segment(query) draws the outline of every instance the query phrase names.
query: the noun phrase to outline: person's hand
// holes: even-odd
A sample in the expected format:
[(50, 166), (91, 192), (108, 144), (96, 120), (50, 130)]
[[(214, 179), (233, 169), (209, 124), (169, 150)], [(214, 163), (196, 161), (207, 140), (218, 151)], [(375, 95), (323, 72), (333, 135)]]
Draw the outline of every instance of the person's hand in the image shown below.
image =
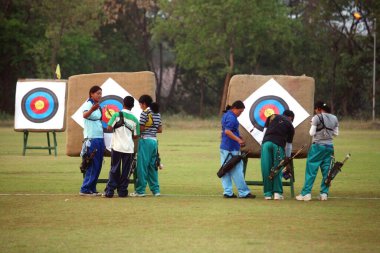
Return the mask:
[(241, 147), (244, 147), (245, 145), (245, 141), (243, 139), (239, 139), (238, 143), (239, 143)]
[(100, 104), (98, 103), (97, 103), (93, 104), (93, 106), (91, 108), (92, 112), (93, 111), (97, 110), (100, 106)]

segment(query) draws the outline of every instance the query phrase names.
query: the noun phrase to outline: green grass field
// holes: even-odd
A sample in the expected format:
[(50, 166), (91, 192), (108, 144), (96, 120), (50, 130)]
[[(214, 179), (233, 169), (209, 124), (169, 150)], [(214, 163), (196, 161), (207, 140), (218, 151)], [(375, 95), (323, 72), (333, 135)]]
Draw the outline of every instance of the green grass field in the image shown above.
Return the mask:
[[(78, 193), (82, 180), (82, 175), (79, 171), (80, 158), (65, 156), (66, 133), (58, 133), (58, 156), (48, 155), (48, 150), (27, 150), (26, 156), (22, 156), (22, 133), (13, 131), (12, 127), (0, 127), (0, 223), (1, 227), (0, 242), (0, 252), (290, 252), (380, 252), (380, 168), (380, 130), (348, 130), (341, 126), (341, 135), (335, 140), (336, 156), (339, 161), (349, 152), (353, 155), (333, 182), (328, 202), (321, 202), (316, 199), (321, 179), (319, 174), (313, 189), (313, 200), (309, 202), (299, 202), (290, 198), (290, 187), (284, 187), (285, 201), (263, 201), (261, 186), (249, 186), (258, 199), (225, 199), (221, 197), (222, 187), (215, 173), (219, 167), (219, 127), (217, 121), (195, 121), (191, 124), (178, 122), (167, 124), (159, 140), (160, 152), (165, 168), (159, 174), (162, 196), (157, 198), (150, 196), (143, 198), (122, 198), (105, 199), (98, 197), (80, 197)], [(249, 159), (246, 180), (260, 180), (260, 164), (258, 159)], [(295, 160), (296, 177), (295, 190), (298, 195), (303, 183), (305, 159)], [(30, 133), (29, 145), (46, 145), (46, 133)], [(106, 157), (100, 178), (107, 178), (110, 162)], [(98, 190), (103, 190), (105, 185), (98, 183)]]

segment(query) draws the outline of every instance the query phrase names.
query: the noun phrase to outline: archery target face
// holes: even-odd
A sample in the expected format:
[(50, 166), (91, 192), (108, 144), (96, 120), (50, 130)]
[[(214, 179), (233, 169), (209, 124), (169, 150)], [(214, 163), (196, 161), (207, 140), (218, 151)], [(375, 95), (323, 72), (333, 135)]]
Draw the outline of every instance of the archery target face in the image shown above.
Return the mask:
[[(113, 114), (123, 109), (123, 98), (127, 96), (133, 96), (110, 77), (100, 86), (102, 89), (102, 97), (100, 103), (102, 114), (102, 123), (104, 135), (104, 139), (105, 143), (107, 149), (110, 150), (112, 135), (112, 131), (107, 131), (107, 125)], [(86, 101), (82, 105), (71, 117), (71, 118), (83, 128), (84, 127), (83, 110), (82, 108)], [(139, 105), (138, 99), (137, 101), (135, 97), (134, 106), (131, 111), (134, 116), (139, 120), (142, 111)]]
[(267, 117), (268, 117), (274, 114), (281, 114), (287, 109), (289, 109), (289, 107), (285, 101), (281, 98), (277, 96), (264, 96), (255, 101), (251, 107), (250, 110), (249, 114), (250, 120), (253, 126), (261, 131), (263, 131)]
[(32, 122), (39, 123), (47, 121), (53, 117), (57, 113), (59, 105), (58, 100), (56, 96), (53, 92), (48, 89), (44, 88), (35, 88), (27, 93), (22, 99), (21, 106), (23, 115)]
[(122, 110), (123, 108), (123, 99), (120, 97), (113, 95), (109, 95), (107, 96), (103, 96), (100, 101), (100, 106), (102, 109), (102, 121), (103, 131), (106, 133), (112, 133), (112, 131), (107, 130), (107, 125), (113, 114), (118, 112)]
[(66, 97), (66, 83), (58, 81), (47, 81), (41, 80), (39, 81), (18, 81), (16, 89), (15, 118), (15, 129), (54, 130), (60, 130), (64, 129), (65, 95)]
[(240, 124), (245, 128), (258, 143), (261, 143), (263, 136), (263, 131), (267, 117), (273, 114), (282, 114), (286, 109), (294, 111), (295, 116), (293, 124), (295, 128), (305, 120), (309, 115), (305, 109), (277, 82), (272, 78), (255, 91), (244, 101), (245, 109), (238, 119)]

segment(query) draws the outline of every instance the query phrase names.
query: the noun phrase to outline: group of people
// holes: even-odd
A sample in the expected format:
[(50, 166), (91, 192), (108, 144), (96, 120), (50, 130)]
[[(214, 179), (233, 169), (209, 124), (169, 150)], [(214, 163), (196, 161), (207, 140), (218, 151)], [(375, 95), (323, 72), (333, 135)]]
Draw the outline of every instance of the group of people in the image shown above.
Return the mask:
[[(319, 199), (323, 201), (328, 199), (329, 186), (324, 183), (327, 178), (332, 157), (334, 153), (333, 141), (333, 137), (339, 135), (339, 124), (336, 116), (332, 114), (328, 105), (323, 102), (319, 101), (315, 103), (314, 110), (315, 114), (311, 120), (311, 125), (309, 133), (312, 138), (312, 143), (307, 156), (305, 178), (304, 185), (300, 194), (296, 196), (296, 200), (303, 201), (308, 201), (312, 199), (311, 194), (312, 188), (319, 168), (321, 168), (323, 178), (321, 183)], [(292, 151), (292, 144), (295, 133), (295, 130), (292, 123), (295, 116), (292, 110), (284, 110), (282, 115), (274, 114), (268, 117), (266, 120), (263, 132), (264, 136), (261, 145), (261, 168), (263, 183), (263, 194), (265, 200), (284, 200), (283, 196), (282, 173), (277, 173), (270, 180), (270, 176), (271, 169), (276, 167), (283, 159), (290, 159)], [(245, 147), (245, 142), (240, 135), (238, 118), (245, 109), (244, 103), (239, 100), (226, 108), (221, 121), (222, 131), (220, 150), (220, 156), (222, 165), (230, 158), (229, 154), (233, 155), (237, 155), (241, 154), (241, 147)], [(226, 198), (255, 198), (256, 196), (250, 192), (244, 178), (243, 161), (240, 161), (235, 167), (224, 175), (221, 179), (223, 190), (223, 196)], [(234, 182), (237, 189), (237, 195), (234, 195), (232, 181)]]
[[(96, 188), (99, 175), (101, 171), (105, 147), (102, 123), (102, 111), (99, 103), (102, 96), (102, 89), (98, 86), (92, 86), (89, 92), (89, 97), (83, 107), (84, 129), (84, 140), (81, 153), (82, 157), (86, 156), (90, 158), (89, 166), (85, 171), (82, 185), (79, 194), (82, 196), (102, 196), (108, 198), (112, 198), (116, 190), (119, 197), (142, 197), (146, 196), (145, 190), (148, 182), (149, 188), (154, 196), (160, 196), (160, 188), (156, 163), (158, 151), (157, 133), (162, 133), (162, 127), (161, 116), (159, 112), (159, 105), (153, 101), (152, 97), (148, 95), (143, 95), (138, 99), (142, 112), (139, 120), (134, 116), (131, 111), (134, 106), (134, 98), (130, 96), (126, 96), (123, 100), (123, 109), (119, 112), (114, 113), (108, 122), (107, 129), (112, 132), (111, 147), (111, 163), (108, 182), (103, 193), (98, 192)], [(136, 158), (136, 186), (134, 192), (128, 194), (128, 188), (131, 171), (131, 164)], [(138, 143), (137, 154), (135, 153), (134, 140), (138, 138)]]
[[(98, 178), (101, 170), (105, 148), (102, 123), (102, 111), (99, 103), (102, 96), (102, 89), (98, 86), (92, 86), (89, 92), (89, 97), (83, 107), (84, 129), (84, 139), (81, 156), (91, 157), (91, 161), (84, 175), (83, 183), (80, 190), (80, 196), (100, 196), (112, 198), (116, 189), (118, 197), (144, 197), (147, 183), (153, 196), (160, 196), (160, 187), (156, 162), (158, 154), (158, 144), (156, 134), (162, 132), (161, 116), (159, 112), (159, 105), (153, 101), (150, 95), (142, 95), (139, 99), (139, 103), (142, 110), (139, 121), (131, 112), (134, 106), (134, 97), (126, 96), (123, 100), (123, 108), (120, 112), (114, 113), (108, 123), (107, 129), (113, 132), (111, 143), (111, 163), (108, 181), (104, 193), (99, 193), (96, 188)], [(339, 124), (336, 116), (332, 114), (326, 103), (319, 101), (314, 106), (315, 114), (311, 120), (310, 134), (312, 138), (312, 144), (307, 155), (305, 181), (301, 192), (295, 199), (302, 201), (308, 201), (312, 199), (311, 192), (319, 167), (323, 177), (320, 189), (319, 200), (327, 200), (328, 196), (329, 186), (324, 183), (327, 178), (332, 157), (334, 153), (333, 138), (339, 134)], [(283, 200), (282, 173), (278, 173), (270, 178), (271, 169), (275, 167), (284, 159), (290, 159), (292, 151), (292, 144), (295, 132), (292, 122), (295, 116), (291, 110), (284, 110), (283, 115), (273, 114), (266, 119), (261, 146), (261, 168), (263, 183), (263, 195), (265, 200)], [(221, 132), (220, 158), (221, 164), (226, 163), (232, 156), (241, 154), (241, 147), (245, 147), (245, 142), (239, 132), (239, 125), (238, 118), (246, 107), (242, 101), (238, 100), (230, 106), (228, 105), (221, 120), (222, 134)], [(221, 178), (224, 198), (255, 198), (246, 184), (244, 177), (243, 161), (240, 161)], [(135, 192), (128, 194), (128, 189), (131, 165), (135, 158), (134, 138), (138, 140)], [(237, 195), (233, 190), (233, 181), (237, 189)]]

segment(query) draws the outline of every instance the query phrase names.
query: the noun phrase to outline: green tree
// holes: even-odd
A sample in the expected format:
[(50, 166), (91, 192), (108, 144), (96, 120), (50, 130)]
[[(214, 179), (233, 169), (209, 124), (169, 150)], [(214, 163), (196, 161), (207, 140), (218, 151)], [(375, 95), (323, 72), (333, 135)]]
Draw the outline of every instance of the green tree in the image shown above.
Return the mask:
[[(15, 85), (18, 78), (34, 77), (36, 65), (31, 56), (28, 52), (30, 48), (37, 43), (44, 32), (44, 28), (39, 17), (34, 15), (32, 8), (34, 1), (28, 0), (24, 1), (18, 0), (0, 1), (0, 39), (1, 43), (0, 52), (0, 91), (2, 98), (0, 101), (0, 111), (11, 113), (14, 111)], [(30, 23), (36, 24), (31, 26)]]
[[(71, 61), (75, 58), (78, 58), (78, 51), (80, 55), (79, 57), (82, 62), (74, 61), (76, 64), (84, 66), (90, 62), (88, 57), (93, 60), (97, 58), (91, 52), (95, 47), (95, 54), (98, 54), (94, 37), (95, 32), (99, 29), (102, 20), (100, 15), (103, 5), (103, 0), (87, 0), (77, 1), (65, 0), (57, 1), (43, 0), (34, 2), (33, 9), (37, 16), (44, 17), (45, 30), (44, 39), (41, 39), (38, 44), (30, 49), (34, 53), (35, 61), (38, 65), (38, 75), (46, 78), (51, 77), (56, 67), (58, 58), (63, 61)], [(61, 51), (66, 52), (60, 56)], [(63, 68), (67, 67), (62, 62)], [(74, 66), (70, 66), (69, 69)]]
[(97, 45), (94, 35), (100, 25), (100, 13), (103, 0), (87, 0), (74, 3), (69, 0), (56, 1), (42, 0), (7, 0), (0, 3), (0, 38), (2, 45), (0, 52), (0, 80), (2, 84), (0, 90), (4, 98), (0, 103), (0, 111), (14, 112), (15, 82), (21, 78), (53, 78), (57, 62), (61, 63), (63, 78), (76, 73), (82, 73), (85, 68), (89, 71), (102, 59), (100, 49)]
[(132, 48), (135, 49), (135, 55), (139, 56), (139, 62), (143, 62), (144, 65), (139, 64), (141, 70), (148, 70), (154, 72), (157, 86), (156, 93), (157, 101), (160, 100), (163, 82), (163, 72), (165, 67), (165, 57), (164, 55), (165, 45), (159, 41), (155, 44), (152, 40), (152, 35), (151, 30), (155, 23), (158, 16), (159, 16), (160, 10), (156, 0), (105, 0), (105, 14), (107, 18), (108, 25), (115, 28), (115, 35), (125, 38), (125, 42)]
[[(177, 62), (184, 70), (194, 69), (201, 80), (209, 80), (210, 76), (208, 74), (212, 68), (218, 67), (219, 71), (218, 75), (224, 75), (224, 81), (219, 109), (220, 113), (225, 107), (228, 85), (231, 77), (238, 69), (248, 69), (244, 65), (249, 66), (253, 73), (258, 67), (262, 48), (267, 48), (269, 53), (276, 53), (270, 48), (274, 48), (275, 41), (285, 34), (289, 34), (287, 12), (283, 5), (276, 1), (229, 0), (221, 2), (214, 0), (210, 1), (194, 0), (182, 0), (180, 1), (161, 1), (160, 5), (165, 17), (157, 22), (154, 31), (158, 38), (166, 37), (175, 42), (174, 48)], [(240, 66), (236, 66), (236, 59), (243, 59)], [(200, 81), (201, 94), (204, 87)]]
[[(298, 31), (302, 35), (299, 40), (303, 43), (296, 46), (301, 53), (295, 58), (296, 64), (294, 64), (296, 71), (303, 72), (316, 79), (316, 99), (322, 99), (332, 105), (334, 111), (340, 115), (363, 116), (369, 116), (372, 77), (373, 45), (373, 21), (379, 9), (379, 4), (374, 1), (358, 1), (346, 0), (320, 1), (311, 0), (307, 1), (290, 1), (295, 19), (299, 20), (302, 25)], [(359, 10), (364, 13), (366, 18), (360, 23), (354, 20), (352, 13)]]

